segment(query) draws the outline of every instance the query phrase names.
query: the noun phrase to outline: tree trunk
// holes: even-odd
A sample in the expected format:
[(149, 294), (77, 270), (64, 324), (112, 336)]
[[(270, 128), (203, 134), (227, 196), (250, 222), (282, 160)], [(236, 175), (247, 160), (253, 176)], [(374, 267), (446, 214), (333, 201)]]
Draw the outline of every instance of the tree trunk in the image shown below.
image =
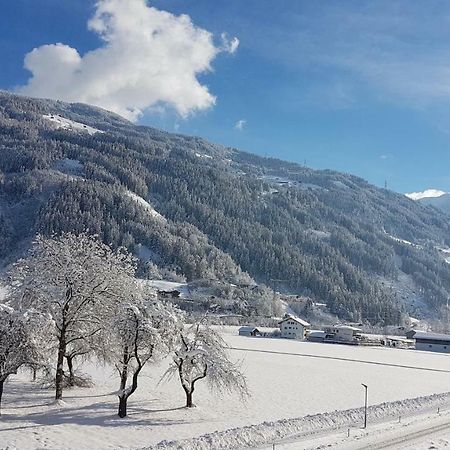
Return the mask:
[(32, 368), (32, 381), (35, 382), (37, 377), (37, 369), (34, 365)]
[(68, 385), (72, 387), (75, 386), (75, 379), (73, 367), (73, 358), (75, 357), (66, 355), (66, 359), (69, 372)]
[[(127, 389), (126, 388), (126, 384), (128, 372), (128, 364), (124, 366), (121, 375), (121, 395), (119, 395), (119, 409), (118, 413), (119, 417), (124, 418), (127, 414), (127, 401), (130, 396), (136, 391), (138, 384), (138, 377), (143, 366), (140, 362), (138, 358), (136, 359), (138, 366), (133, 372), (132, 381), (131, 387)], [(124, 391), (126, 389), (126, 394)]]
[(126, 387), (126, 385), (128, 377), (128, 362), (129, 360), (128, 347), (125, 347), (124, 350), (123, 355), (122, 370), (120, 374), (120, 390), (123, 391)]
[(4, 380), (0, 381), (0, 414), (1, 416), (1, 411), (2, 399), (4, 383)]
[(123, 418), (127, 416), (127, 402), (128, 396), (126, 395), (124, 395), (119, 397), (119, 403), (118, 416), (121, 418)]
[(187, 390), (185, 391), (186, 395), (186, 407), (190, 407), (189, 408), (194, 406), (192, 400), (192, 391), (187, 391)]
[(118, 417), (123, 418), (127, 416), (127, 402), (129, 395), (125, 394), (125, 392), (128, 376), (128, 370), (129, 356), (128, 347), (125, 347), (123, 352), (122, 369), (120, 373), (120, 390), (121, 394), (119, 396), (119, 400)]
[[(122, 393), (119, 397), (119, 408), (118, 413), (119, 417), (124, 418), (127, 414), (127, 401), (130, 396), (136, 391), (138, 385), (137, 382), (139, 374), (143, 366), (139, 363), (133, 374), (131, 387), (124, 394), (125, 385), (122, 389)], [(122, 385), (122, 379), (121, 381), (121, 387)], [(126, 384), (126, 378), (125, 381)], [(123, 371), (122, 374), (123, 376)]]
[(56, 392), (55, 399), (58, 400), (62, 399), (63, 387), (64, 370), (63, 369), (64, 359), (66, 352), (66, 346), (67, 348), (66, 341), (65, 331), (66, 330), (62, 329), (59, 339), (58, 353), (56, 374), (55, 381)]

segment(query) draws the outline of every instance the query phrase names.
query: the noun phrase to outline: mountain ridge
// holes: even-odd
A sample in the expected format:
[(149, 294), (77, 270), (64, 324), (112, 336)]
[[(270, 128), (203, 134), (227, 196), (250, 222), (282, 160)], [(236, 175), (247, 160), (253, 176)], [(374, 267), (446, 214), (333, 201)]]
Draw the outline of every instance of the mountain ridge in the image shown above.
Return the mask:
[[(0, 91), (0, 256), (5, 264), (13, 261), (37, 231), (46, 234), (88, 230), (114, 246), (122, 245), (141, 257), (140, 268), (142, 276), (170, 275), (190, 280), (203, 279), (245, 284), (255, 280), (283, 292), (325, 302), (331, 312), (346, 320), (365, 320), (377, 324), (399, 323), (404, 313), (439, 318), (450, 291), (450, 268), (439, 250), (450, 247), (450, 220), (445, 214), (388, 190), (377, 188), (359, 177), (330, 170), (314, 170), (295, 163), (262, 157), (209, 142), (201, 138), (174, 134), (134, 124), (113, 113), (87, 105), (27, 98)], [(64, 118), (65, 129), (48, 119), (46, 114)], [(410, 294), (402, 287), (405, 275), (414, 284)], [(84, 125), (100, 132), (90, 133), (77, 128)]]

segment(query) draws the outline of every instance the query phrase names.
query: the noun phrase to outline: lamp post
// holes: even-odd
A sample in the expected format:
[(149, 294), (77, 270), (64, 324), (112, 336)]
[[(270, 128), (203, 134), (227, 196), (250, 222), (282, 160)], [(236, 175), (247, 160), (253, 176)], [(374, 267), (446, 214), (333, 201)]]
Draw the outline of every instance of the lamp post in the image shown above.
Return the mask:
[(367, 426), (367, 413), (368, 395), (368, 387), (366, 384), (362, 383), (361, 383), (365, 390), (365, 398), (364, 415), (364, 430)]

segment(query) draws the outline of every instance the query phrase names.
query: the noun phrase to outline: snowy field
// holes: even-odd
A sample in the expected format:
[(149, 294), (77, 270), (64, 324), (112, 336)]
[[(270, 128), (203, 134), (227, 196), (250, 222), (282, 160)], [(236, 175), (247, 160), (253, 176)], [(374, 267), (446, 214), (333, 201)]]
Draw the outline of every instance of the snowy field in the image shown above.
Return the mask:
[(117, 397), (113, 394), (118, 385), (118, 377), (111, 369), (87, 365), (81, 369), (92, 376), (95, 383), (95, 388), (66, 390), (63, 405), (52, 405), (53, 392), (39, 389), (30, 382), (27, 374), (19, 374), (5, 386), (3, 414), (0, 420), (0, 449), (100, 449), (141, 448), (154, 445), (163, 440), (176, 440), (194, 437), (207, 433), (269, 421), (301, 417), (306, 415), (360, 407), (364, 401), (362, 383), (369, 385), (369, 405), (450, 391), (450, 355), (373, 347), (356, 347), (237, 336), (237, 327), (227, 327), (223, 331), (233, 357), (241, 361), (253, 396), (243, 405), (234, 397), (215, 398), (200, 381), (193, 397), (197, 407), (189, 410), (184, 408), (184, 395), (177, 379), (158, 385), (161, 375), (167, 366), (167, 361), (145, 370), (137, 392), (129, 400), (129, 417), (120, 420), (116, 415)]

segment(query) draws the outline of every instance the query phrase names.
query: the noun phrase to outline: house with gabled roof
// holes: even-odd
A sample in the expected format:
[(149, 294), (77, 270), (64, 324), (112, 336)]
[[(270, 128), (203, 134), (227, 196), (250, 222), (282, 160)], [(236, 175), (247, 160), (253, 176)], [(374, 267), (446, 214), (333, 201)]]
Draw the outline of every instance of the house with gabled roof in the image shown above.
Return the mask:
[(290, 314), (286, 314), (284, 318), (279, 322), (280, 329), (282, 338), (295, 339), (301, 340), (305, 338), (310, 328), (310, 324), (304, 320), (296, 316)]

